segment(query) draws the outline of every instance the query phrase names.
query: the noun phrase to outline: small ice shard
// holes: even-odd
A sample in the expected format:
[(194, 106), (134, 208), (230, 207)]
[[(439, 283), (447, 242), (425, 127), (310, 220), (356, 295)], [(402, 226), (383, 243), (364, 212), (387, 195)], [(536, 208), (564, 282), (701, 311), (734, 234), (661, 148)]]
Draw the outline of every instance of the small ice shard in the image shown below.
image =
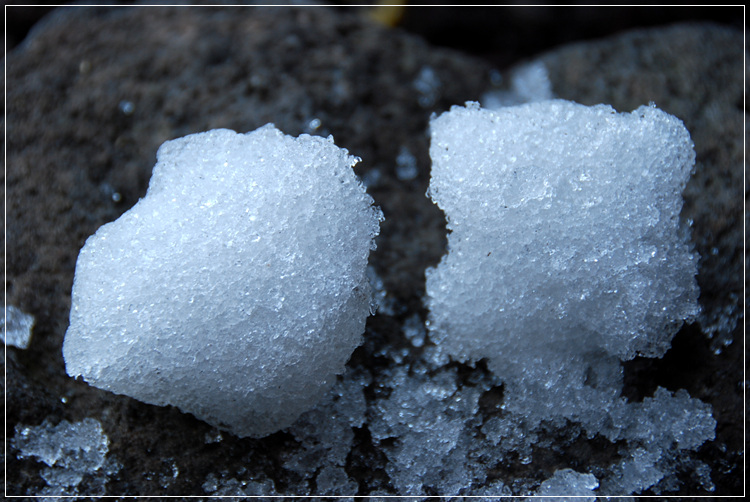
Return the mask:
[(5, 317), (2, 321), (2, 326), (0, 326), (4, 343), (7, 345), (22, 349), (27, 349), (30, 341), (35, 320), (33, 316), (25, 313), (18, 308), (12, 305), (6, 305)]
[(238, 436), (262, 437), (290, 425), (328, 390), (361, 340), (371, 303), (366, 267), (382, 215), (351, 169), (358, 160), (334, 144), (332, 138), (286, 136), (270, 124), (245, 135), (221, 129), (169, 141), (160, 147), (147, 195), (116, 221), (103, 226), (87, 241), (77, 261), (69, 325), (62, 348), (69, 376), (81, 376), (92, 385), (157, 405), (171, 404)]
[(499, 376), (517, 380), (534, 378), (531, 363), (539, 367), (538, 379), (546, 379), (548, 388), (575, 369), (568, 362), (598, 352), (627, 361), (638, 355), (662, 357), (680, 325), (698, 314), (696, 271), (698, 257), (679, 218), (683, 202), (681, 194), (693, 170), (695, 156), (688, 132), (680, 120), (650, 105), (622, 115), (607, 105), (588, 107), (559, 99), (488, 111), (472, 103), (465, 107), (456, 107), (431, 122), (432, 177), (428, 194), (447, 213), (448, 253), (436, 268), (428, 269), (426, 284), (430, 337), (457, 360), (488, 359), (490, 368)]
[(481, 101), (483, 108), (490, 109), (499, 109), (503, 107), (553, 99), (554, 95), (546, 66), (540, 61), (533, 61), (515, 69), (511, 75), (511, 89), (489, 91), (483, 95)]

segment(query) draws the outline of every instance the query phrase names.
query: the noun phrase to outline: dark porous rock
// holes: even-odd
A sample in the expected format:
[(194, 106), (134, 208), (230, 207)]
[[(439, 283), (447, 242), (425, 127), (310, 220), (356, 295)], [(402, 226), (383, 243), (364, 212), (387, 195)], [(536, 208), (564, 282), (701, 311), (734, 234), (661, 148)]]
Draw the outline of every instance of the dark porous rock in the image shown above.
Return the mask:
[[(428, 124), (430, 114), (479, 97), (491, 87), (489, 64), (464, 54), (431, 47), (416, 37), (372, 23), (361, 12), (307, 7), (190, 8), (170, 7), (67, 7), (54, 10), (7, 58), (7, 302), (36, 317), (34, 336), (27, 351), (8, 347), (7, 371), (8, 440), (16, 440), (16, 427), (97, 419), (108, 439), (108, 463), (68, 485), (55, 483), (46, 464), (20, 454), (12, 442), (7, 459), (7, 494), (151, 495), (398, 494), (388, 466), (400, 438), (376, 439), (369, 422), (377, 406), (396, 389), (388, 387), (389, 377), (404, 368), (420, 380), (454, 373), (459, 392), (488, 388), (479, 400), (479, 413), (488, 416), (502, 408), (502, 387), (493, 387), (482, 362), (473, 367), (450, 362), (446, 369), (423, 371), (422, 357), (430, 346), (410, 343), (401, 330), (408, 319), (424, 320), (424, 270), (438, 262), (445, 249), (444, 215), (424, 195), (429, 181)], [(305, 415), (297, 426), (261, 439), (240, 439), (169, 407), (156, 407), (94, 388), (66, 376), (61, 347), (67, 325), (76, 258), (86, 239), (102, 225), (117, 218), (145, 194), (158, 147), (166, 140), (219, 127), (246, 132), (271, 122), (287, 134), (333, 134), (337, 144), (363, 159), (355, 168), (386, 217), (371, 264), (382, 284), (380, 313), (369, 319), (364, 344), (353, 354), (343, 386), (358, 381), (364, 401), (349, 403), (347, 392), (335, 393), (330, 403)], [(651, 101), (684, 120), (696, 144), (699, 167), (686, 195), (685, 217), (694, 220), (693, 236), (702, 258), (699, 277), (705, 314), (700, 324), (682, 329), (664, 360), (635, 360), (625, 368), (628, 398), (650, 396), (657, 385), (688, 389), (691, 395), (713, 404), (718, 436), (695, 455), (709, 465), (717, 494), (739, 494), (741, 434), (741, 258), (742, 46), (742, 34), (709, 26), (687, 26), (624, 35), (613, 39), (562, 48), (544, 56), (556, 95), (588, 104), (606, 102), (623, 111)], [(483, 493), (503, 484), (515, 494), (532, 491), (557, 468), (576, 466), (579, 472), (599, 472), (618, 457), (617, 446), (598, 438), (588, 441), (574, 428), (549, 432), (549, 441), (571, 446), (539, 453), (531, 465), (478, 455), (455, 493)], [(400, 175), (396, 159), (404, 147), (416, 158), (417, 176)], [(676, 494), (705, 494), (705, 487), (688, 476)], [(481, 440), (480, 423), (468, 421), (462, 434)]]

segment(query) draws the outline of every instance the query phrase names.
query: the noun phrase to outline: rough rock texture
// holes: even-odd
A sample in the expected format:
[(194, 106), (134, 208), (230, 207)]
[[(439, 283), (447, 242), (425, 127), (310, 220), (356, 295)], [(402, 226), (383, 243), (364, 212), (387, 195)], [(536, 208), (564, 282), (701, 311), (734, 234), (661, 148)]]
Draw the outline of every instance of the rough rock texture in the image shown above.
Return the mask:
[[(477, 98), (491, 87), (489, 65), (461, 54), (432, 48), (416, 38), (371, 24), (358, 15), (322, 8), (187, 9), (183, 8), (67, 8), (56, 11), (7, 57), (7, 184), (8, 302), (35, 317), (34, 335), (28, 350), (7, 349), (8, 433), (16, 426), (98, 419), (109, 442), (108, 455), (118, 463), (105, 482), (86, 476), (77, 487), (77, 493), (204, 495), (210, 494), (395, 493), (400, 482), (392, 460), (406, 451), (392, 439), (376, 439), (368, 424), (392, 400), (388, 398), (400, 374), (421, 371), (412, 385), (435, 402), (449, 397), (437, 391), (447, 387), (474, 404), (464, 409), (489, 416), (501, 408), (502, 388), (493, 387), (485, 369), (453, 364), (438, 370), (412, 363), (430, 352), (414, 316), (424, 320), (424, 269), (437, 263), (445, 247), (445, 222), (441, 213), (424, 195), (429, 177), (427, 126), (429, 114)], [(366, 340), (349, 363), (351, 374), (321, 409), (304, 416), (295, 429), (258, 440), (235, 438), (171, 407), (155, 407), (89, 387), (66, 376), (60, 349), (68, 320), (75, 259), (86, 238), (102, 224), (114, 220), (144, 195), (158, 146), (167, 139), (219, 127), (247, 132), (271, 121), (287, 134), (333, 134), (338, 144), (364, 160), (355, 168), (386, 217), (371, 263), (382, 284), (380, 313), (368, 321)], [(544, 56), (556, 96), (588, 104), (605, 102), (624, 112), (651, 101), (684, 121), (696, 145), (697, 172), (687, 189), (684, 216), (694, 221), (693, 238), (702, 257), (698, 277), (705, 317), (680, 332), (663, 360), (634, 360), (625, 366), (626, 395), (635, 402), (653, 395), (656, 388), (682, 389), (713, 406), (717, 438), (695, 453), (710, 469), (716, 495), (741, 493), (742, 406), (741, 232), (742, 126), (742, 33), (704, 24), (633, 33), (607, 40), (561, 48)], [(460, 480), (473, 480), (473, 494), (532, 493), (557, 471), (570, 467), (583, 474), (591, 463), (605, 467), (618, 458), (617, 447), (599, 439), (586, 440), (573, 430), (550, 431), (550, 438), (570, 437), (567, 450), (539, 449), (530, 463), (484, 459), (486, 472), (471, 471), (479, 464), (456, 464), (454, 492), (462, 489)], [(8, 495), (39, 494), (50, 485), (41, 476), (42, 464), (8, 449)], [(708, 494), (698, 474), (685, 476), (670, 494)], [(416, 159), (417, 177), (397, 176), (397, 158), (405, 145)], [(459, 446), (472, 441), (470, 424), (451, 443)], [(325, 447), (325, 434), (335, 436), (333, 449)], [(443, 419), (450, 425), (461, 414)]]

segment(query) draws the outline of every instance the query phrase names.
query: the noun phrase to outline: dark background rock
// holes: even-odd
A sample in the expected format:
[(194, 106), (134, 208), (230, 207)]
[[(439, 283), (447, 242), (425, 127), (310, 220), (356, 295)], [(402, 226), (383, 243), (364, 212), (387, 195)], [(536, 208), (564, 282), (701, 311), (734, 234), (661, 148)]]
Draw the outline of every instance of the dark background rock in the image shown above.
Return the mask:
[[(86, 238), (131, 207), (145, 193), (158, 146), (165, 140), (217, 127), (248, 131), (271, 121), (288, 134), (333, 134), (337, 143), (364, 159), (355, 170), (370, 182), (369, 191), (386, 215), (377, 252), (370, 258), (394, 304), (393, 315), (380, 314), (368, 320), (367, 342), (354, 355), (350, 364), (374, 373), (393, 362), (376, 354), (408, 347), (399, 327), (415, 311), (423, 318), (424, 268), (437, 263), (445, 248), (445, 227), (442, 214), (424, 196), (429, 178), (427, 125), (430, 113), (479, 97), (490, 88), (490, 69), (515, 63), (561, 41), (599, 36), (622, 28), (624, 15), (600, 9), (549, 10), (496, 9), (492, 11), (407, 9), (403, 24), (437, 43), (456, 46), (485, 56), (484, 60), (428, 45), (424, 40), (368, 22), (362, 9), (292, 8), (99, 8), (60, 8), (41, 21), (26, 40), (7, 56), (7, 301), (36, 317), (34, 337), (28, 351), (9, 349), (7, 403), (9, 436), (16, 424), (37, 425), (47, 417), (75, 421), (91, 416), (100, 420), (110, 440), (110, 452), (123, 466), (107, 483), (107, 494), (206, 494), (202, 487), (208, 473), (252, 465), (255, 472), (274, 480), (279, 493), (293, 480), (278, 475), (280, 459), (296, 442), (284, 431), (261, 440), (239, 440), (226, 433), (221, 443), (205, 444), (209, 426), (172, 408), (155, 407), (89, 387), (66, 377), (60, 350), (67, 323), (75, 260)], [(699, 278), (705, 315), (676, 336), (673, 348), (663, 360), (638, 359), (626, 365), (626, 394), (636, 400), (652, 394), (657, 385), (688, 389), (691, 395), (713, 404), (718, 440), (701, 448), (698, 457), (710, 464), (717, 494), (741, 493), (742, 405), (742, 203), (742, 32), (735, 29), (703, 24), (632, 33), (608, 40), (560, 48), (544, 55), (556, 95), (586, 104), (605, 102), (624, 112), (651, 101), (684, 120), (696, 144), (697, 172), (686, 192), (685, 218), (694, 219), (693, 236), (702, 258)], [(360, 493), (389, 489), (384, 457), (360, 429), (346, 469), (360, 481)], [(12, 449), (8, 458), (8, 494), (30, 494), (40, 487), (37, 462), (17, 459)], [(429, 107), (413, 84), (424, 67), (433, 69), (441, 85)], [(418, 175), (414, 180), (400, 180), (394, 162), (402, 146), (408, 146), (417, 159)], [(651, 16), (650, 21), (701, 18), (708, 12), (685, 10)], [(502, 33), (485, 45), (482, 31), (493, 18), (505, 17)], [(733, 330), (717, 331), (712, 340), (703, 333), (708, 324), (740, 320)], [(165, 489), (159, 476), (170, 472), (171, 461), (179, 465), (180, 475)], [(714, 17), (739, 26), (737, 19), (723, 11)], [(688, 482), (681, 493), (701, 494), (700, 487)], [(466, 36), (466, 26), (475, 26), (474, 38)], [(475, 41), (473, 48), (451, 39)], [(320, 128), (310, 129), (312, 119), (320, 120)], [(558, 37), (544, 26), (557, 25)]]

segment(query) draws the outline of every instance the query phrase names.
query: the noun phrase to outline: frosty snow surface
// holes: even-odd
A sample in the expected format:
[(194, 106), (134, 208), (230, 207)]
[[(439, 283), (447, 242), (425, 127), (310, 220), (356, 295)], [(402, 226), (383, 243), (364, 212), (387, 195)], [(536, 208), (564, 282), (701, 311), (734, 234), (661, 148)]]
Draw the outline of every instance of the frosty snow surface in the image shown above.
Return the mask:
[(18, 458), (34, 458), (46, 465), (41, 474), (47, 485), (37, 495), (45, 496), (74, 495), (85, 477), (91, 477), (87, 487), (103, 495), (108, 476), (120, 469), (117, 463), (105, 458), (108, 452), (109, 442), (98, 420), (87, 418), (74, 424), (64, 420), (53, 426), (47, 419), (39, 426), (30, 427), (17, 425), (11, 445), (19, 451)]
[(160, 147), (147, 195), (114, 223), (104, 225), (87, 241), (77, 260), (69, 328), (62, 348), (68, 374), (83, 377), (89, 384), (157, 405), (171, 404), (212, 424), (241, 436), (264, 436), (289, 425), (327, 391), (360, 341), (371, 305), (366, 266), (382, 216), (350, 168), (359, 160), (334, 145), (332, 138), (285, 136), (270, 124), (246, 135), (219, 129), (170, 141)]
[(661, 357), (681, 323), (698, 315), (696, 272), (698, 258), (679, 219), (684, 188), (694, 167), (694, 154), (689, 134), (679, 120), (649, 105), (628, 114), (618, 114), (610, 106), (587, 107), (558, 99), (490, 111), (481, 109), (475, 104), (454, 108), (431, 122), (432, 140), (430, 151), (433, 163), (429, 195), (447, 215), (449, 252), (435, 269), (427, 270), (431, 338), (456, 358), (469, 361), (488, 356), (491, 367), (503, 374), (523, 378), (531, 352), (553, 365), (590, 353), (602, 353), (626, 360), (639, 355)]
[[(563, 428), (569, 422), (580, 424), (588, 437), (601, 436), (612, 442), (625, 442), (621, 462), (602, 478), (562, 471), (540, 487), (539, 495), (577, 493), (634, 494), (674, 475), (675, 460), (714, 437), (715, 424), (710, 406), (690, 397), (684, 390), (673, 393), (661, 388), (638, 404), (622, 398), (623, 374), (620, 362), (641, 355), (661, 358), (681, 324), (699, 314), (695, 276), (698, 258), (679, 219), (684, 188), (694, 167), (694, 154), (689, 134), (679, 120), (649, 105), (624, 115), (605, 105), (588, 107), (565, 101), (553, 100), (488, 111), (471, 102), (431, 120), (432, 176), (428, 194), (445, 211), (449, 229), (448, 252), (437, 267), (427, 271), (428, 328), (438, 356), (473, 363), (484, 358), (488, 367), (504, 385), (504, 415), (488, 419), (481, 428), (487, 440), (497, 445), (494, 456), (508, 450), (530, 456), (541, 422)], [(706, 466), (697, 464), (695, 472), (703, 472)]]

